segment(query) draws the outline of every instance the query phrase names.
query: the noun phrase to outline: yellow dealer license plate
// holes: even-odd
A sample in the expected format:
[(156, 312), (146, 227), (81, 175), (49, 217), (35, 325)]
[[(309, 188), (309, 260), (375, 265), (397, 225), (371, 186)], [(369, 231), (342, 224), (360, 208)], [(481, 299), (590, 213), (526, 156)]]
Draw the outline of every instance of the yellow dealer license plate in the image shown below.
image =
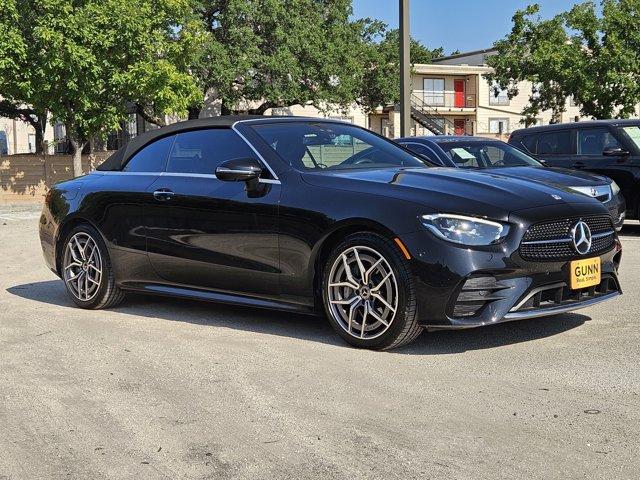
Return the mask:
[(597, 285), (601, 282), (601, 261), (599, 257), (598, 258), (594, 258), (572, 261), (570, 264), (570, 288), (575, 290)]

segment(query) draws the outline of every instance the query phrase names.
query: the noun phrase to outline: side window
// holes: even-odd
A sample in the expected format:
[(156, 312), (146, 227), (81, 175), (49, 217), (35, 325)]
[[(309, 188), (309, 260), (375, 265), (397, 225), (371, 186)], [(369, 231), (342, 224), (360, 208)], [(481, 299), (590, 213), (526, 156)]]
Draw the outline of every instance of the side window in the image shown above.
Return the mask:
[(181, 173), (206, 174), (213, 175), (219, 164), (230, 159), (255, 157), (249, 146), (231, 129), (207, 129), (191, 131), (178, 134), (170, 153), (166, 172)]
[(175, 136), (168, 136), (155, 141), (136, 153), (127, 163), (124, 168), (124, 171), (131, 172), (160, 172), (164, 171), (165, 163)]
[(530, 153), (535, 154), (536, 152), (537, 135), (529, 135), (529, 136), (525, 136), (523, 137), (521, 142), (525, 149)]
[(406, 148), (407, 148), (415, 153), (422, 155), (428, 159), (428, 160), (437, 165), (442, 165), (442, 161), (433, 153), (431, 149), (421, 144), (411, 142), (409, 143), (400, 143)]
[(596, 155), (601, 156), (604, 150), (608, 148), (620, 148), (620, 144), (613, 136), (609, 130), (605, 128), (591, 128), (591, 129), (578, 130), (578, 154), (583, 155)]
[(564, 155), (573, 153), (571, 146), (571, 130), (559, 130), (557, 131), (551, 131), (540, 135), (538, 141), (537, 154), (542, 155)]

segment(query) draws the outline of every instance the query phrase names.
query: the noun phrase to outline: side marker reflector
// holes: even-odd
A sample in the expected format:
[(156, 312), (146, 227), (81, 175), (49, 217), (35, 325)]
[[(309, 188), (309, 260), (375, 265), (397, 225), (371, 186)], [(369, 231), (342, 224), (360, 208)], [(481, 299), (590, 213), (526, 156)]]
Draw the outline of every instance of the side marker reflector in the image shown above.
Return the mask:
[(393, 239), (407, 260), (411, 260), (411, 256), (408, 250), (401, 240), (397, 237)]

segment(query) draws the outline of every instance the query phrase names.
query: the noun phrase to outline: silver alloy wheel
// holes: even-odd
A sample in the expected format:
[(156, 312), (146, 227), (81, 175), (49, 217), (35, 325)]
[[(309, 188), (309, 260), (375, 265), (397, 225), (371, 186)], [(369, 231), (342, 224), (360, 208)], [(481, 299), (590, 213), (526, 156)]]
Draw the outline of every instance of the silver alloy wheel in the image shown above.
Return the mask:
[(78, 232), (69, 240), (65, 249), (63, 277), (71, 293), (77, 298), (82, 301), (90, 301), (97, 293), (100, 287), (102, 275), (102, 261), (99, 249), (95, 241), (89, 234), (82, 232)]
[(396, 316), (398, 305), (398, 287), (394, 273), (386, 259), (374, 249), (364, 246), (354, 246), (347, 249), (337, 257), (330, 270), (327, 292), (330, 314), (347, 333), (355, 338), (368, 340), (378, 337), (388, 330)]

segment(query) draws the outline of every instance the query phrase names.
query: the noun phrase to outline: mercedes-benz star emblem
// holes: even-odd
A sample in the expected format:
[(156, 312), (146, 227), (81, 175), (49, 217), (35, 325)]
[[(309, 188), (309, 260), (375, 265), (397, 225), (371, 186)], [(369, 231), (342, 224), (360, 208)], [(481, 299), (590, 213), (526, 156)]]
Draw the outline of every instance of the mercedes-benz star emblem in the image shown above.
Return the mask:
[(591, 247), (592, 243), (592, 235), (589, 226), (585, 222), (581, 220), (575, 224), (571, 232), (572, 240), (574, 249), (580, 254), (584, 254), (588, 253)]

